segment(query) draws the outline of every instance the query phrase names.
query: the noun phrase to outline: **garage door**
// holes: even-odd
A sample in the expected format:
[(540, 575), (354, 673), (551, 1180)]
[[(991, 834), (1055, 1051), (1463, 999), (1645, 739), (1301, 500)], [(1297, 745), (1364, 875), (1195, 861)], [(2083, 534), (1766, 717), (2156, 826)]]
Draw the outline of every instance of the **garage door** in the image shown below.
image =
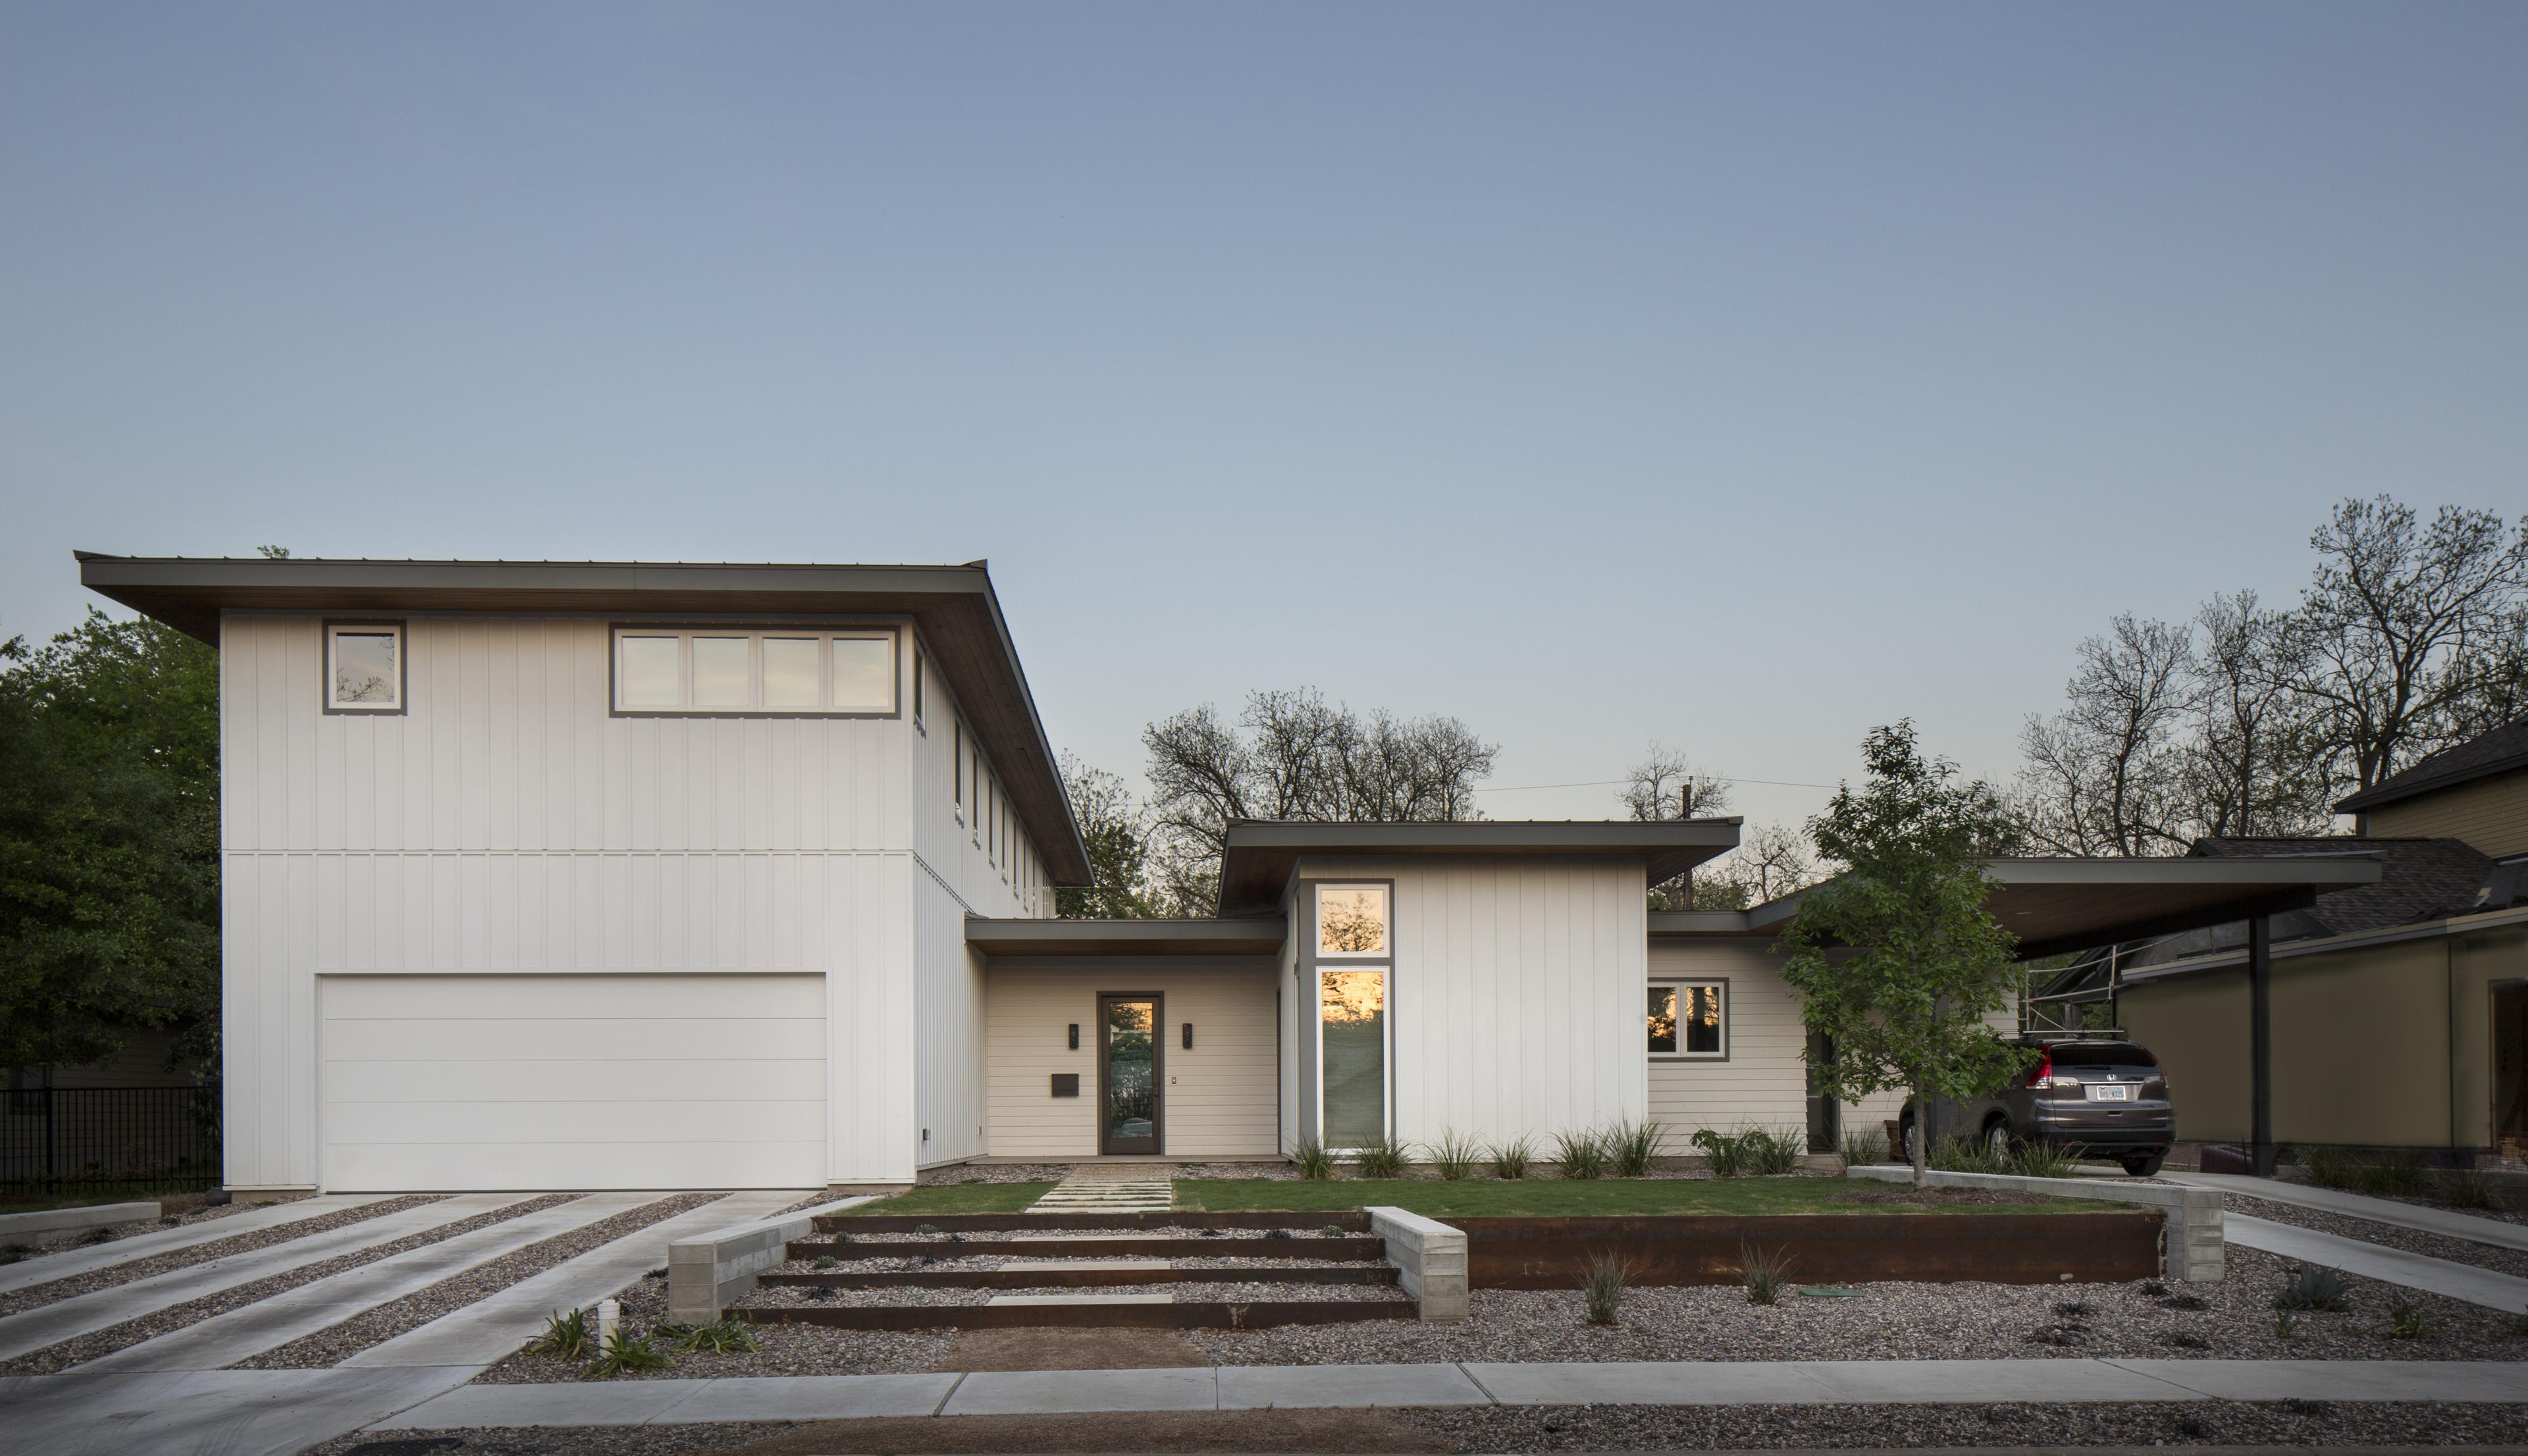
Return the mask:
[(825, 1183), (826, 1094), (823, 977), (810, 974), (332, 975), (321, 978), (321, 1125), (325, 1187), (340, 1191), (816, 1187)]

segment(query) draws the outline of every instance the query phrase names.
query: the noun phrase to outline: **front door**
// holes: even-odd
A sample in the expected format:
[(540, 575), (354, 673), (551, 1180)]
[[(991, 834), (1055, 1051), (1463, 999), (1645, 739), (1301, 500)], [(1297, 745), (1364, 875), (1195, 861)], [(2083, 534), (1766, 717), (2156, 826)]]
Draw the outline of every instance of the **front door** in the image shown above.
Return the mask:
[(1104, 1155), (1157, 1155), (1162, 1151), (1161, 999), (1157, 996), (1110, 994), (1099, 997), (1100, 1054), (1100, 1153)]

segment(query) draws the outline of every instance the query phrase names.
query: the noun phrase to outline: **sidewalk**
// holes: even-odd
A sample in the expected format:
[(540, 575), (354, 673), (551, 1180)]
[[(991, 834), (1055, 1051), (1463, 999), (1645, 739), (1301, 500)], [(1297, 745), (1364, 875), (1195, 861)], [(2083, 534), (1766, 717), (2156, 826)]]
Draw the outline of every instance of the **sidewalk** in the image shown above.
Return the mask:
[(367, 1430), (389, 1431), (529, 1426), (629, 1426), (725, 1421), (1448, 1405), (1979, 1403), (2319, 1399), (2464, 1402), (2528, 1402), (2528, 1364), (2510, 1362), (2133, 1360), (2061, 1360), (1311, 1366), (627, 1381), (613, 1384), (468, 1385), (438, 1396)]
[(2231, 1174), (2207, 1174), (2170, 1170), (2160, 1174), (2166, 1181), (2287, 1204), (2528, 1253), (2528, 1225), (2342, 1191), (2272, 1179)]
[(2224, 1219), (2225, 1241), (2291, 1259), (2515, 1314), (2528, 1311), (2528, 1279), (2340, 1236), (2229, 1212)]

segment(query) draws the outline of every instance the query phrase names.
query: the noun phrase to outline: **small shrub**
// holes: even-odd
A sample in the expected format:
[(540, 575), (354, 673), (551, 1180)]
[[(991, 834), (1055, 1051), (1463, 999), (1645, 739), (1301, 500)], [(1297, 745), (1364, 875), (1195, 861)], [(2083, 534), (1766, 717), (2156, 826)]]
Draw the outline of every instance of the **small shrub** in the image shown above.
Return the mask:
[(2159, 1280), (2149, 1280), (2140, 1284), (2138, 1291), (2146, 1297), (2157, 1298), (2165, 1297), (2169, 1292), (2167, 1285)]
[(2434, 1326), (2420, 1309), (2409, 1302), (2398, 1301), (2391, 1305), (2386, 1332), (2393, 1338), (2407, 1340), (2422, 1340), (2430, 1337), (2434, 1331)]
[(2281, 1309), (2276, 1312), (2273, 1325), (2274, 1332), (2279, 1339), (2288, 1340), (2294, 1338), (2299, 1330), (2300, 1324), (2299, 1317), (2290, 1309)]
[(1343, 1233), (1343, 1229), (1338, 1224), (1329, 1223), (1320, 1227), (1319, 1232), (1322, 1236), (1331, 1237), (1341, 1237)]
[[(807, 1297), (813, 1301), (829, 1301), (836, 1298), (836, 1291), (828, 1286), (817, 1286), (810, 1290)], [(922, 1262), (925, 1264), (932, 1262), (925, 1259)]]
[(1757, 1246), (1742, 1244), (1742, 1279), (1750, 1304), (1770, 1306), (1776, 1304), (1779, 1296), (1789, 1288), (1788, 1275), (1794, 1259), (1787, 1251), (1777, 1250), (1768, 1252)]
[(2342, 1311), (2348, 1304), (2348, 1288), (2342, 1274), (2336, 1270), (2303, 1264), (2298, 1267), (2274, 1299), (2276, 1309), (2299, 1311)]
[(2362, 1167), (2359, 1160), (2344, 1150), (2330, 1147), (2321, 1147), (2308, 1150), (2302, 1156), (2301, 1167), (2307, 1181), (2317, 1186), (2346, 1190), (2358, 1188), (2361, 1182)]
[(1736, 1138), (1710, 1128), (1703, 1128), (1694, 1133), (1689, 1140), (1690, 1145), (1702, 1151), (1707, 1161), (1708, 1168), (1715, 1178), (1729, 1178), (1741, 1175), (1745, 1170), (1743, 1149)]
[(2009, 1170), (2023, 1176), (2070, 1178), (2079, 1176), (2079, 1160), (2059, 1146), (2040, 1142), (2029, 1142), (2016, 1149), (2009, 1160)]
[(2435, 1177), (2432, 1192), (2437, 1200), (2451, 1207), (2470, 1209), (2495, 1209), (2501, 1206), (2492, 1181), (2482, 1171), (2472, 1169), (2443, 1170)]
[(1646, 1119), (1640, 1122), (1618, 1121), (1602, 1137), (1602, 1144), (1606, 1150), (1609, 1169), (1617, 1177), (1636, 1178), (1648, 1175), (1664, 1148), (1666, 1132), (1656, 1120)]
[(2077, 1301), (2057, 1302), (2052, 1309), (2056, 1315), (2068, 1318), (2085, 1317), (2091, 1313), (2091, 1307), (2084, 1302)]
[(1493, 1146), (1490, 1152), (1490, 1159), (1496, 1176), (1504, 1179), (1524, 1179), (1533, 1155), (1531, 1139), (1523, 1134), (1509, 1141)]
[(1600, 1135), (1593, 1130), (1556, 1133), (1555, 1163), (1560, 1176), (1566, 1179), (1594, 1179), (1603, 1175), (1606, 1166), (1606, 1153)]
[(1314, 1138), (1306, 1138), (1299, 1141), (1294, 1151), (1293, 1161), (1302, 1178), (1308, 1180), (1327, 1180), (1333, 1178), (1335, 1166), (1333, 1158), (1320, 1141)]
[(2300, 1397), (2289, 1397), (2278, 1403), (2281, 1409), (2294, 1415), (2325, 1420), (2334, 1418), (2335, 1408), (2331, 1402)]
[(608, 1378), (625, 1373), (668, 1368), (672, 1363), (671, 1358), (651, 1345), (647, 1336), (637, 1334), (628, 1322), (618, 1325), (585, 1374), (584, 1378)]
[(1752, 1175), (1778, 1175), (1796, 1172), (1806, 1152), (1807, 1144), (1805, 1130), (1770, 1130), (1760, 1127), (1749, 1127), (1738, 1133), (1745, 1170)]
[(1615, 1324), (1619, 1306), (1634, 1270), (1633, 1264), (1608, 1250), (1593, 1256), (1584, 1268), (1582, 1286), (1587, 1313), (1587, 1323), (1594, 1326), (1611, 1326)]
[(1269, 1239), (1287, 1239), (1295, 1237), (1288, 1227), (1274, 1227), (1266, 1230), (1263, 1236)]
[(936, 1236), (940, 1230), (933, 1224), (924, 1222), (918, 1225), (915, 1231), (918, 1235), (930, 1236)]
[(1403, 1173), (1407, 1158), (1407, 1144), (1382, 1136), (1365, 1142), (1355, 1154), (1355, 1165), (1363, 1178), (1388, 1179), (1398, 1177)]
[(1478, 1142), (1451, 1129), (1444, 1129), (1439, 1141), (1429, 1146), (1432, 1165), (1442, 1179), (1453, 1181), (1470, 1178), (1483, 1159), (1483, 1148)]
[(838, 1244), (849, 1244), (854, 1241), (854, 1237), (848, 1230), (839, 1230), (831, 1235), (831, 1242)]
[(689, 1326), (660, 1326), (657, 1333), (669, 1338), (677, 1348), (689, 1351), (722, 1354), (756, 1352), (760, 1347), (747, 1323), (732, 1317), (726, 1317), (712, 1324)]
[(1944, 1138), (1930, 1150), (1926, 1163), (1931, 1170), (1958, 1172), (1990, 1173), (2007, 1173), (2014, 1170), (2008, 1155), (1996, 1154), (1983, 1139)]
[(669, 1270), (663, 1266), (650, 1271), (645, 1274), (644, 1278), (649, 1279), (663, 1280), (669, 1277)]
[(1880, 1165), (1889, 1161), (1889, 1146), (1883, 1130), (1874, 1129), (1845, 1129), (1839, 1138), (1841, 1155), (1848, 1166), (1861, 1167)]
[(1199, 1230), (1199, 1237), (1221, 1237), (1225, 1236), (1224, 1230), (1219, 1227), (1206, 1225)]
[(530, 1342), (527, 1348), (532, 1353), (567, 1360), (578, 1360), (590, 1353), (595, 1343), (585, 1310), (573, 1310), (566, 1313), (556, 1311), (550, 1315), (545, 1332)]

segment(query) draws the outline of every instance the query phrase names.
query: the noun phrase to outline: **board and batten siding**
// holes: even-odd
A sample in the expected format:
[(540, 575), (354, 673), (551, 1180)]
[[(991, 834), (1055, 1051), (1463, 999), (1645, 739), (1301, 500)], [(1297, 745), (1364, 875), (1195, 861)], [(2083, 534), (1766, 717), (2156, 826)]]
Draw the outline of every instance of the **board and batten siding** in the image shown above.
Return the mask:
[(2466, 782), (2381, 806), (2364, 814), (2364, 832), (2375, 837), (2457, 838), (2486, 855), (2499, 858), (2528, 853), (2528, 767)]
[[(1494, 1143), (1525, 1133), (1542, 1143), (1557, 1131), (1644, 1118), (1647, 1098), (1643, 1035), (1647, 957), (1646, 866), (1642, 861), (1540, 858), (1451, 859), (1305, 859), (1298, 868), (1302, 881), (1394, 881), (1390, 1005), (1394, 1136), (1425, 1145), (1451, 1131)], [(1302, 1034), (1315, 1033), (1314, 985), (1308, 985)], [(1292, 917), (1293, 936), (1312, 933), (1312, 911)]]
[(406, 614), (408, 710), (395, 716), (323, 713), (320, 625), (327, 613), (228, 612), (223, 616), (221, 655), (226, 1181), (240, 1188), (311, 1186), (317, 1179), (315, 976), (342, 971), (819, 971), (827, 977), (831, 1175), (835, 1181), (903, 1181), (915, 1170), (914, 779), (904, 718), (622, 718), (609, 714), (608, 617)]
[[(1271, 1158), (1277, 1151), (1276, 983), (1271, 969), (1230, 969), (1145, 958), (1095, 968), (992, 967), (987, 973), (991, 1156), (1054, 1160), (1098, 1154), (1097, 998), (1102, 993), (1155, 993), (1162, 997), (1163, 1149), (1166, 1156), (1189, 1158)], [(1080, 1097), (1051, 1097), (1051, 1076), (1064, 1071), (1080, 1075)], [(1190, 1021), (1196, 1030), (1192, 1051), (1182, 1047), (1182, 1026)], [(1069, 1049), (1067, 1027), (1080, 1025), (1080, 1049)]]

